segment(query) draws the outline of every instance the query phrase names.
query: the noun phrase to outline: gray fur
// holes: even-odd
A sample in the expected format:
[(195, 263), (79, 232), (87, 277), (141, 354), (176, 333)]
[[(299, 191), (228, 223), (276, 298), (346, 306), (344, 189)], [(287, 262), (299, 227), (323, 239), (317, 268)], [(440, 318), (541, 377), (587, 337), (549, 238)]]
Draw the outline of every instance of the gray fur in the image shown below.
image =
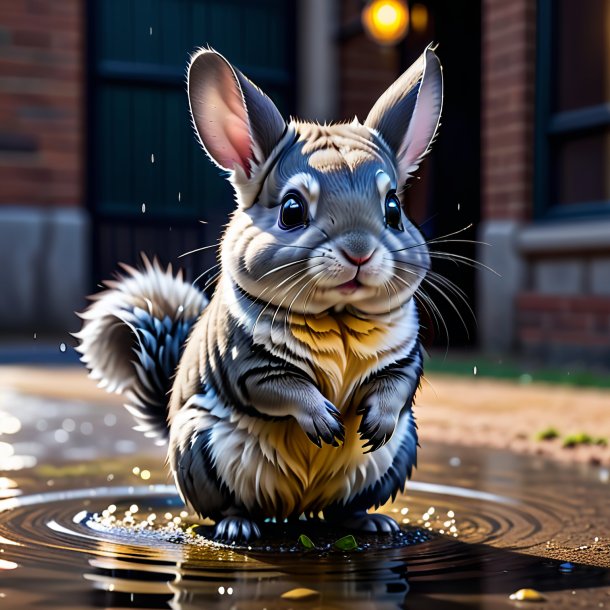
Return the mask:
[[(415, 294), (431, 262), (425, 240), (402, 212), (400, 229), (387, 225), (386, 199), (399, 189), (426, 152), (438, 126), (443, 87), (437, 58), (429, 47), (422, 58), (381, 97), (364, 124), (321, 125), (292, 121), (286, 127), (271, 101), (221, 56), (207, 49), (194, 56), (189, 74), (189, 92), (193, 119), (205, 150), (230, 173), (238, 203), (220, 246), (221, 274), (215, 294), (193, 328), (177, 368), (169, 402), (169, 462), (184, 500), (199, 514), (218, 520), (217, 536), (224, 539), (247, 538), (258, 535), (257, 519), (327, 512), (330, 519), (341, 517), (366, 530), (391, 531), (394, 527), (387, 519), (367, 514), (366, 509), (385, 502), (401, 490), (416, 461), (417, 436), (411, 408), (422, 365)], [(289, 231), (278, 223), (282, 199), (289, 192), (297, 192), (308, 207), (306, 223)], [(226, 125), (210, 100), (221, 100), (233, 118)], [(131, 383), (128, 370), (127, 380), (110, 384), (125, 387)]]

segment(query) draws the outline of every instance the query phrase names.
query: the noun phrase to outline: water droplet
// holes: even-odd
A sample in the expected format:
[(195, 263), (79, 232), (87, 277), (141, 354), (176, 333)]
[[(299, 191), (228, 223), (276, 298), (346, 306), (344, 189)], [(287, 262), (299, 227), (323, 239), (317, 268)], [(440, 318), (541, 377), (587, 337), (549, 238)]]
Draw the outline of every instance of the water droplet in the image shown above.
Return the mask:
[(457, 206), (457, 210), (460, 211), (460, 203), (458, 203)]
[(34, 340), (38, 339), (37, 338), (37, 334), (35, 331), (33, 335)]
[(66, 352), (66, 344), (63, 342), (61, 342), (59, 348), (62, 353)]
[(182, 201), (181, 200), (181, 192), (178, 192), (178, 202)]
[(62, 429), (59, 429), (54, 432), (54, 437), (56, 442), (59, 443), (66, 443), (69, 439), (69, 434), (66, 430)]
[(149, 34), (151, 37), (153, 33), (153, 29), (151, 25), (149, 28)]
[(477, 368), (476, 364), (473, 368), (473, 373), (476, 377), (477, 373)]
[(14, 455), (14, 450), (13, 446), (8, 443), (2, 442), (0, 442), (0, 458), (9, 457), (13, 455)]
[(143, 214), (144, 212), (145, 214), (146, 208), (146, 204), (144, 203), (142, 203), (141, 209)]
[(10, 435), (15, 434), (20, 431), (22, 426), (21, 421), (17, 418), (6, 413), (0, 411), (0, 434), (6, 434)]
[(104, 424), (109, 427), (111, 427), (115, 425), (117, 421), (117, 416), (111, 413), (109, 413), (104, 416)]
[(153, 163), (153, 165), (155, 161), (155, 157), (153, 152), (151, 155), (151, 163)]
[(70, 418), (66, 418), (62, 423), (62, 428), (67, 432), (73, 432), (76, 428), (76, 424), (74, 420)]

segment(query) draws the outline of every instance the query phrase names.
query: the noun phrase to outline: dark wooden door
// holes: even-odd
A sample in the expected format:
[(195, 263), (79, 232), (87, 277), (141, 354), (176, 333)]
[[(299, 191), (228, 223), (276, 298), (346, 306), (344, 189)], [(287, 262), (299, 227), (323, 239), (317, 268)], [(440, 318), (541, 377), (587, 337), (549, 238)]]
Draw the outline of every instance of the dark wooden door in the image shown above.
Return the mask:
[(112, 275), (119, 261), (135, 264), (141, 252), (184, 267), (192, 280), (216, 261), (214, 248), (177, 260), (181, 253), (215, 243), (233, 207), (233, 196), (229, 186), (198, 145), (190, 122), (185, 82), (186, 67), (190, 54), (199, 47), (209, 45), (222, 53), (267, 92), (286, 116), (294, 111), (295, 71), (294, 1), (277, 0), (91, 0), (88, 5), (89, 85), (88, 196), (92, 219), (93, 279), (95, 284)]

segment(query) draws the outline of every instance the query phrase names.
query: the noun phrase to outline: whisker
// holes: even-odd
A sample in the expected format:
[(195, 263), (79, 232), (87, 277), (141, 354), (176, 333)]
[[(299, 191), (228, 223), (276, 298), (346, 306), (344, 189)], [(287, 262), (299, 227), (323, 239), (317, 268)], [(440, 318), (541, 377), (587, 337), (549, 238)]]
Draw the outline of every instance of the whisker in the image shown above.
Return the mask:
[[(398, 252), (410, 249), (417, 247), (421, 247), (428, 244), (438, 242), (447, 238), (465, 231), (469, 229), (474, 225), (471, 222), (470, 224), (458, 230), (429, 240), (425, 240), (421, 243), (413, 244), (404, 248), (399, 249), (395, 250), (390, 250), (391, 253)], [(477, 243), (470, 240), (463, 240), (472, 243)], [(456, 241), (454, 240), (445, 240), (448, 241)], [(462, 241), (461, 239), (457, 241)]]
[(444, 276), (435, 271), (414, 263), (403, 263), (403, 265), (407, 265), (407, 268), (395, 263), (393, 267), (414, 275), (420, 275), (408, 268), (411, 267), (425, 271), (426, 276), (434, 278), (445, 286), (453, 291), (464, 300), (465, 304), (469, 307), (466, 294), (460, 287)]
[[(470, 334), (467, 326), (464, 319), (459, 310), (451, 299), (443, 289), (429, 279), (424, 278), (424, 282), (425, 282), (437, 291), (447, 302), (455, 312), (462, 323), (466, 332), (467, 337), (470, 338)], [(471, 309), (469, 305), (468, 306), (469, 310), (474, 318), (474, 314)]]
[[(296, 276), (298, 276), (288, 287), (286, 295), (278, 307), (281, 307), (281, 305), (288, 296), (292, 288), (298, 286), (298, 284), (303, 278), (303, 271), (299, 271), (292, 275), (289, 279), (293, 278)], [(269, 300), (259, 313), (252, 328), (253, 335), (256, 327), (262, 316), (267, 309), (272, 304)]]
[[(456, 312), (464, 327), (468, 337), (469, 335), (468, 328), (461, 314), (453, 302), (441, 287), (434, 283), (433, 280), (461, 300), (467, 308), (476, 326), (476, 317), (473, 310), (468, 301), (466, 293), (459, 287), (442, 275), (430, 270), (422, 280), (439, 292), (447, 301)], [(409, 273), (415, 273), (409, 269), (395, 264), (397, 268)], [(408, 265), (409, 263), (404, 263)]]
[[(429, 305), (432, 311), (428, 313), (434, 312), (433, 320), (441, 323), (445, 331), (447, 338), (448, 344), (450, 340), (450, 334), (446, 323), (440, 311), (437, 306), (431, 298), (425, 293), (422, 291), (419, 293), (419, 297)], [(397, 280), (404, 284), (407, 288), (412, 289), (412, 287), (407, 281), (397, 275), (392, 278)], [(440, 326), (436, 325), (440, 333)]]
[(199, 280), (213, 269), (216, 267), (219, 267), (221, 263), (216, 263), (204, 271), (191, 282), (191, 285), (195, 285)]
[(307, 258), (303, 258), (295, 261), (290, 262), (270, 270), (259, 277), (256, 281), (260, 281), (264, 278), (271, 274), (281, 270), (288, 267), (301, 263), (306, 262), (311, 259)]
[(216, 243), (206, 246), (194, 249), (190, 251), (184, 253), (178, 256), (177, 258), (182, 258), (189, 255), (205, 250), (212, 248), (218, 247), (220, 244), (220, 242), (216, 242)]
[[(309, 335), (315, 343), (315, 338), (312, 333), (311, 329), (307, 321), (307, 315), (306, 313), (308, 301), (311, 295), (313, 295), (316, 289), (322, 280), (329, 275), (328, 270), (323, 269), (318, 272), (314, 277), (316, 280), (310, 288), (306, 295), (305, 300), (303, 307), (303, 315), (305, 323), (306, 328)], [(291, 308), (294, 301), (291, 304), (288, 309), (288, 313), (285, 320), (287, 320), (291, 312)]]
[[(250, 305), (246, 311), (246, 313), (255, 305), (261, 300), (263, 295), (267, 292), (272, 289), (276, 289), (280, 287), (285, 283), (295, 277), (300, 273), (305, 273), (308, 269), (307, 268), (303, 269), (300, 269), (283, 280), (278, 284), (273, 284), (266, 287), (254, 300)], [(320, 262), (309, 269), (315, 269), (318, 266), (324, 264)]]
[(330, 241), (331, 239), (329, 235), (320, 227), (314, 222), (310, 220), (309, 225), (312, 226), (317, 229)]
[(501, 278), (501, 275), (492, 268), (472, 258), (452, 253), (441, 251), (430, 251), (429, 253), (430, 257), (445, 260), (453, 260), (474, 268), (481, 268), (491, 272)]

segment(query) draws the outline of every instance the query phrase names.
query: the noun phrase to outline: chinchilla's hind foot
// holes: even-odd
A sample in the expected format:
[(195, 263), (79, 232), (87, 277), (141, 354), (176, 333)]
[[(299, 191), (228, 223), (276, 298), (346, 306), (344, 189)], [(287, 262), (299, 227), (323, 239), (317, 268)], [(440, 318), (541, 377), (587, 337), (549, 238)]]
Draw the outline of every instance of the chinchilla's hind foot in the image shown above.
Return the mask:
[(237, 542), (246, 543), (257, 538), (260, 538), (261, 534), (259, 527), (255, 522), (245, 517), (235, 515), (226, 517), (219, 521), (216, 525), (213, 536), (216, 541), (223, 542)]
[(386, 515), (376, 513), (370, 514), (365, 511), (359, 511), (351, 513), (345, 514), (338, 519), (333, 516), (329, 521), (350, 529), (362, 532), (377, 533), (392, 533), (400, 530), (398, 523), (393, 519)]

